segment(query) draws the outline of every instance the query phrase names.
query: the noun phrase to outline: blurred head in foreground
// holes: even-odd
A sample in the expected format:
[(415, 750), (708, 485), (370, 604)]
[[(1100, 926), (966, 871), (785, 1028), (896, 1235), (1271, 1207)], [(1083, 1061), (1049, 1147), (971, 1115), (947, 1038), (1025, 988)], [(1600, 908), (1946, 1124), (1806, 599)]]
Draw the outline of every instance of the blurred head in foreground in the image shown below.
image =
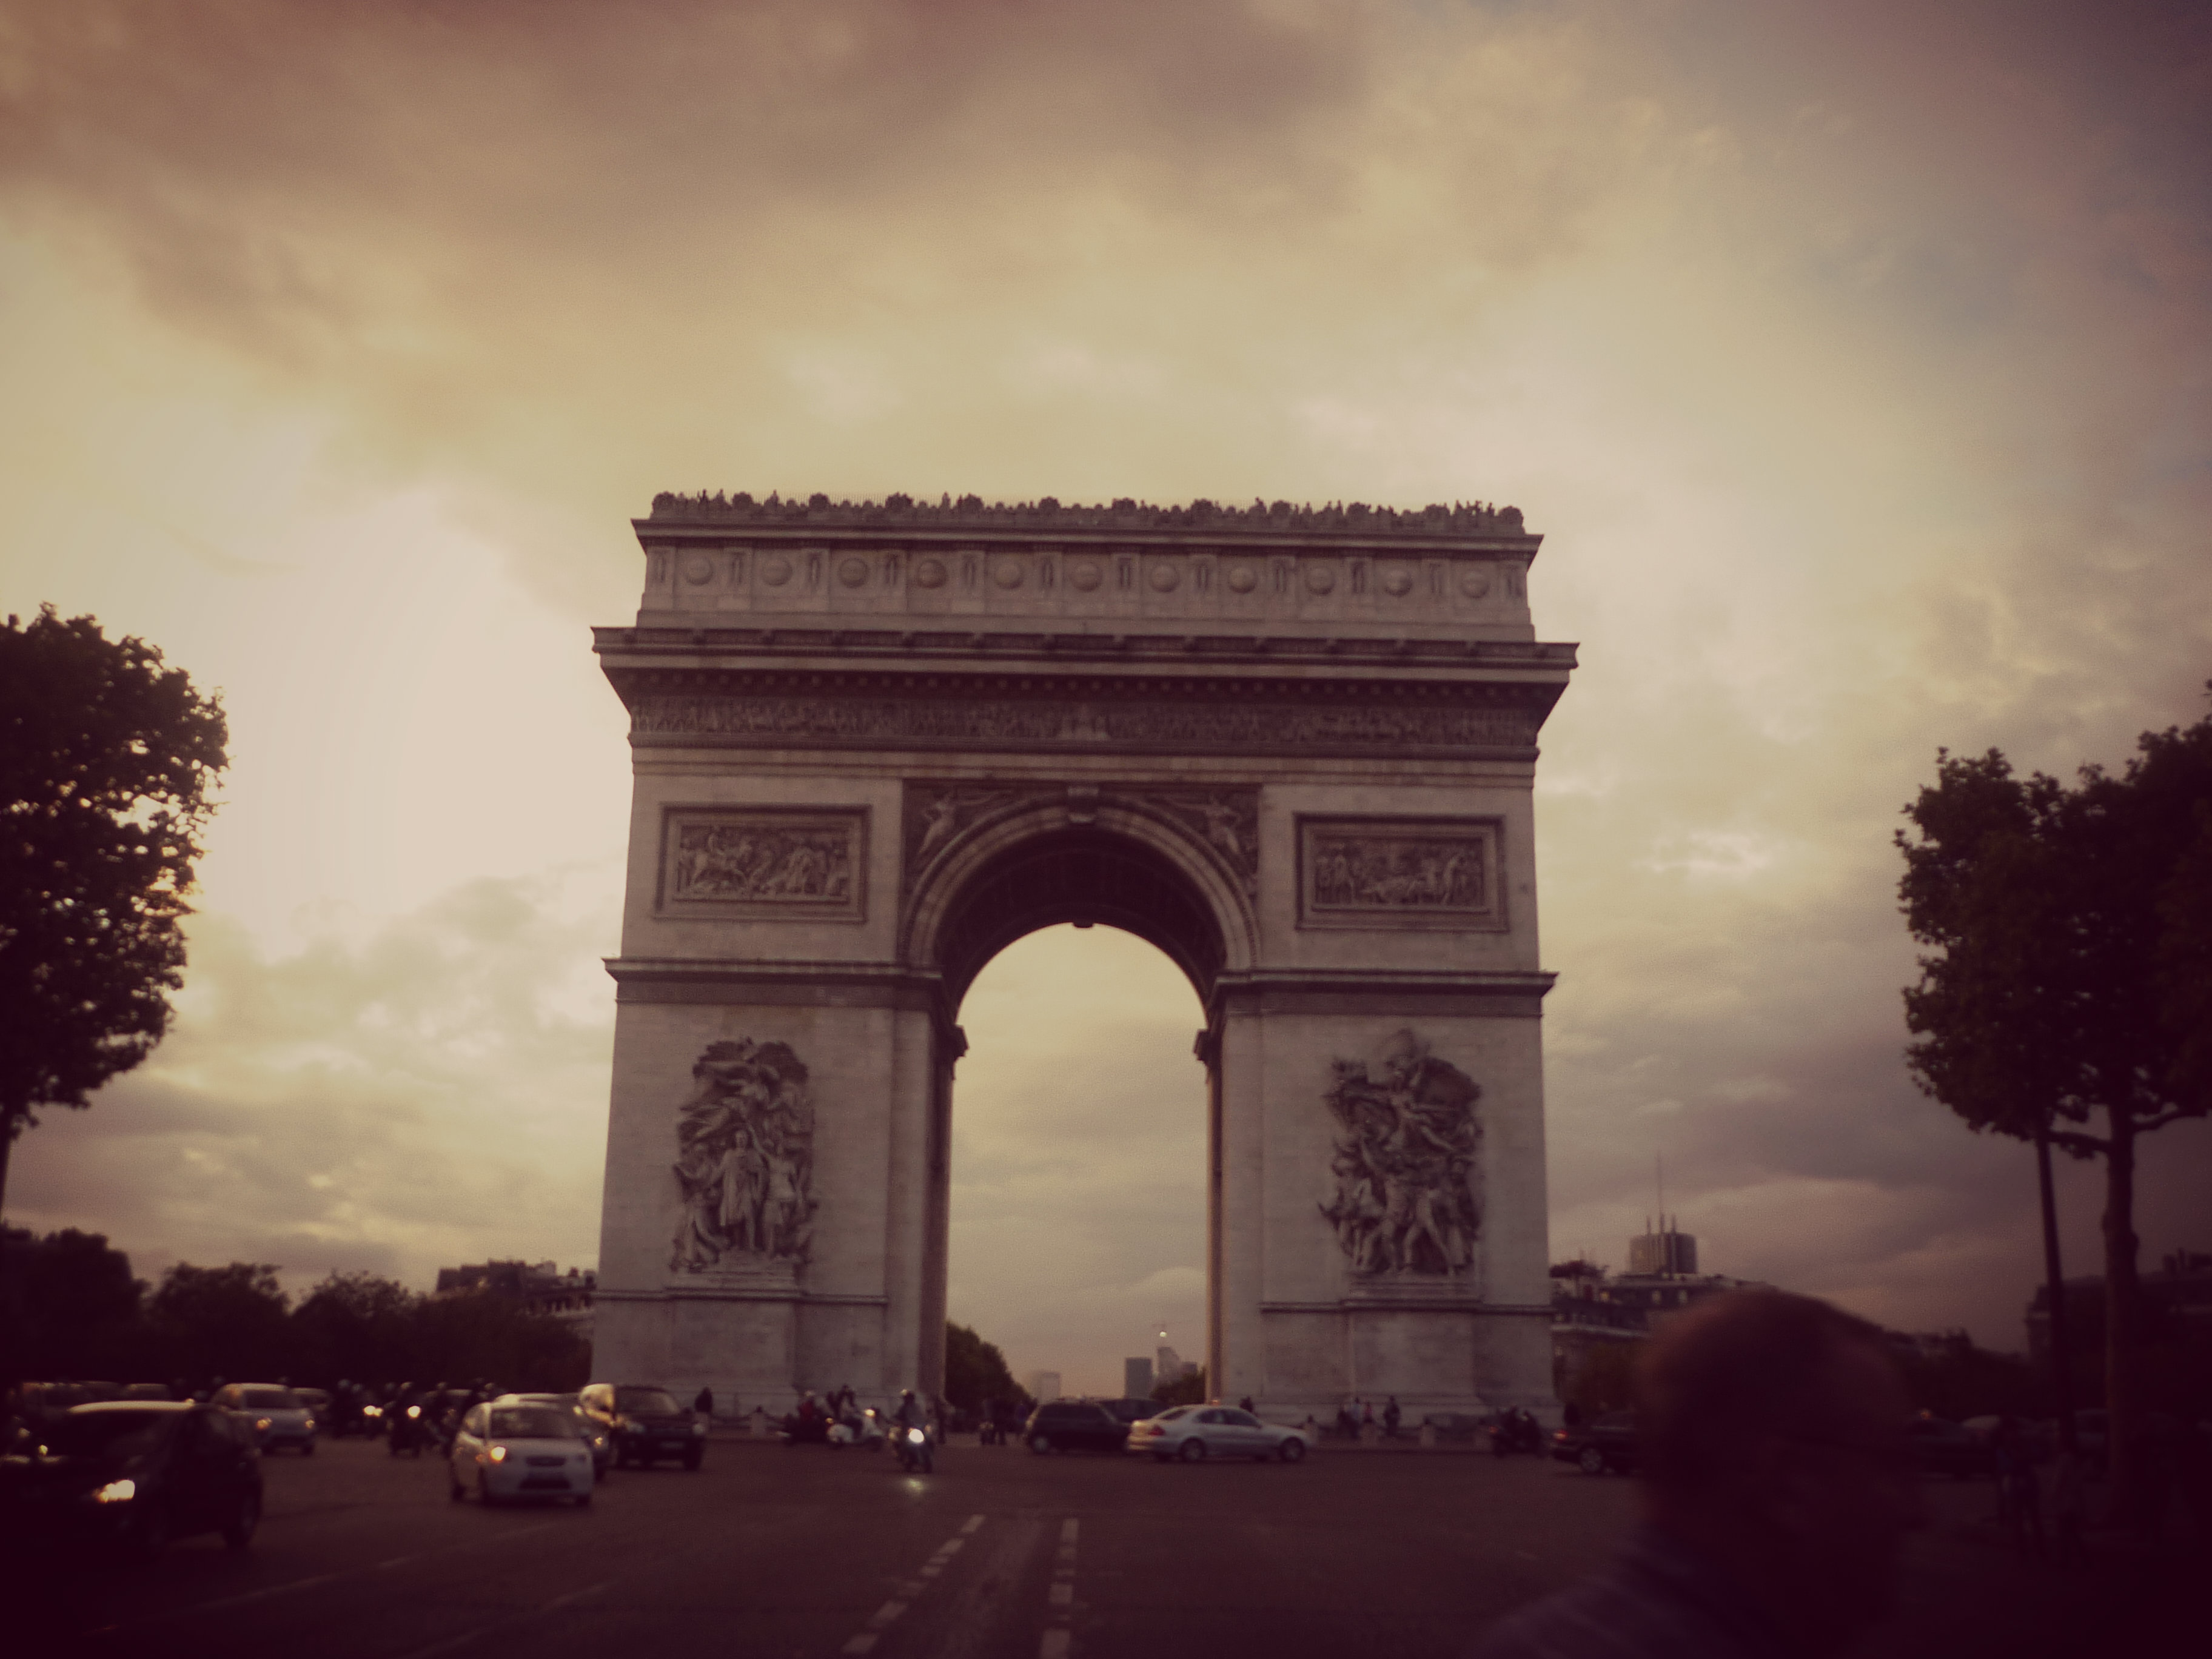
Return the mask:
[(1662, 1325), (1644, 1356), (1637, 1375), (1637, 1436), (1650, 1522), (1732, 1576), (1807, 1652), (1839, 1648), (1890, 1607), (1901, 1536), (1923, 1521), (1922, 1498), (1905, 1431), (1911, 1405), (1878, 1328), (1811, 1297), (1756, 1290), (1718, 1297)]

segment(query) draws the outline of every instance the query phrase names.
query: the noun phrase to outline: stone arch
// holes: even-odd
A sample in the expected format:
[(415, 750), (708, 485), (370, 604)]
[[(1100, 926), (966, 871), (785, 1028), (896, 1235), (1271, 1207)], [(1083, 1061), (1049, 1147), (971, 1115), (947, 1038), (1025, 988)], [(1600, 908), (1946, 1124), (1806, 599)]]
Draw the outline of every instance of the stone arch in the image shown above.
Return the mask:
[(1159, 948), (1188, 978), (1202, 1005), (1208, 1004), (1222, 974), (1250, 969), (1258, 924), (1242, 871), (1167, 809), (1137, 799), (1069, 792), (1068, 795), (1034, 799), (987, 817), (957, 836), (919, 873), (902, 920), (901, 957), (912, 967), (939, 973), (947, 1014), (957, 1009), (977, 973), (1003, 949), (1030, 933), (1060, 923), (1106, 924), (1133, 933)]

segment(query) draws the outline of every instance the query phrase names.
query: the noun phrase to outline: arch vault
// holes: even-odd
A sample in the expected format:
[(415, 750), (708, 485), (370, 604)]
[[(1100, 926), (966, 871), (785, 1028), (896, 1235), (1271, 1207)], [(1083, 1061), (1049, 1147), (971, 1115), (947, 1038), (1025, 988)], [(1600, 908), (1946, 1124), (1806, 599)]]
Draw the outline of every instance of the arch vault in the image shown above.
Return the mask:
[(1326, 1417), (1343, 1396), (1395, 1395), (1411, 1413), (1550, 1400), (1539, 963), (1530, 799), (1539, 729), (1575, 665), (1573, 647), (1535, 642), (1524, 595), (1538, 542), (1514, 512), (1099, 507), (797, 504), (664, 495), (635, 526), (647, 563), (636, 624), (596, 631), (602, 665), (630, 712), (635, 782), (618, 1003), (597, 1311), (597, 1373), (778, 1407), (794, 1388), (935, 1390), (942, 1378), (951, 1115), (962, 997), (989, 958), (1026, 933), (1065, 921), (1114, 925), (1157, 945), (1191, 979), (1206, 1017), (1194, 1046), (1209, 1079), (1208, 1360), (1219, 1394)]

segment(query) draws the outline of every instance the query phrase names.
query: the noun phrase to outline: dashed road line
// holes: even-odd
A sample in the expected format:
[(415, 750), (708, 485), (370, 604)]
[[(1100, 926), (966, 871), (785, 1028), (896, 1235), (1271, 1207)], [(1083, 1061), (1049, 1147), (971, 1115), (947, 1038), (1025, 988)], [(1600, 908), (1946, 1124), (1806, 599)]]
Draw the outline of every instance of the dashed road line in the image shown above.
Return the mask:
[(985, 1515), (972, 1515), (955, 1536), (945, 1541), (918, 1571), (915, 1577), (900, 1584), (896, 1598), (884, 1603), (870, 1620), (866, 1626), (848, 1639), (840, 1651), (846, 1656), (860, 1656), (871, 1652), (884, 1632), (899, 1619), (963, 1548), (967, 1538), (984, 1525)]
[(556, 1597), (543, 1605), (502, 1620), (499, 1620), (410, 1652), (403, 1659), (429, 1659), (458, 1650), (489, 1635), (520, 1626), (608, 1589), (614, 1581), (604, 1581)]
[(1063, 1519), (1047, 1602), (1050, 1622), (1040, 1639), (1040, 1659), (1066, 1659), (1072, 1650), (1075, 1574), (1079, 1528), (1079, 1519), (1072, 1516)]

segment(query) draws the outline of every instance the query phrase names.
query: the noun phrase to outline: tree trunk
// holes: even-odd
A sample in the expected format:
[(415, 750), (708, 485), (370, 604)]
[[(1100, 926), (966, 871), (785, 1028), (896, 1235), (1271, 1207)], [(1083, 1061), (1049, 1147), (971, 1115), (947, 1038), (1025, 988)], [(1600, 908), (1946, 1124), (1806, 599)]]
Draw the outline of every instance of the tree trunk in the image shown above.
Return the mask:
[(2137, 1239), (2131, 1223), (2135, 1131), (2132, 1111), (2118, 1105), (2108, 1111), (2107, 1194), (2102, 1224), (2105, 1248), (2106, 1402), (2107, 1412), (2107, 1455), (2112, 1482), (2111, 1517), (2117, 1524), (2130, 1524), (2141, 1518), (2143, 1449), (2140, 1443)]
[(2047, 1123), (2035, 1136), (2049, 1313), (2048, 1334), (2060, 1447), (2069, 1455), (2078, 1452), (2071, 1375), (2072, 1352), (2055, 1203)]
[(21, 1115), (12, 1109), (0, 1109), (0, 1217), (4, 1217), (5, 1194), (13, 1143), (21, 1126)]

